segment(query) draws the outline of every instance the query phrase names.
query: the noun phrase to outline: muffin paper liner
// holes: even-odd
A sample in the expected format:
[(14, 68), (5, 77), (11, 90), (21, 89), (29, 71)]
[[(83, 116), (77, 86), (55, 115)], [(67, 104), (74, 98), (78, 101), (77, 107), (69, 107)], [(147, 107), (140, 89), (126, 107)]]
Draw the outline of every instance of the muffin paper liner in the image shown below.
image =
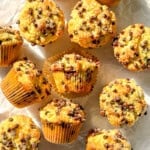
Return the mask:
[[(87, 50), (81, 50), (74, 49), (66, 51), (65, 51), (60, 54), (56, 55), (51, 57), (46, 60), (43, 66), (43, 72), (49, 82), (51, 83), (54, 90), (55, 91), (61, 95), (61, 96), (71, 98), (82, 97), (87, 95), (91, 93), (93, 89), (95, 83), (96, 83), (99, 67), (99, 62), (97, 58), (91, 54), (86, 51)], [(73, 53), (78, 54), (84, 57), (91, 59), (95, 62), (97, 63), (97, 67), (92, 74), (91, 80), (89, 84), (87, 81), (86, 85), (83, 84), (86, 82), (82, 82), (78, 85), (77, 86), (77, 82), (74, 82), (74, 86), (73, 84), (71, 85), (75, 87), (76, 86), (81, 87), (83, 85), (84, 85), (83, 88), (84, 87), (82, 92), (79, 91), (79, 92), (60, 93), (55, 83), (55, 80), (54, 80), (52, 71), (50, 70), (51, 64), (52, 64), (57, 61), (63, 57), (63, 55), (68, 54), (70, 53)], [(91, 86), (91, 91), (90, 89), (87, 93), (87, 91), (84, 92), (84, 90), (89, 86)], [(78, 76), (82, 76), (80, 77), (82, 78), (83, 73), (79, 73)], [(69, 79), (68, 81), (70, 81)]]
[(0, 66), (3, 67), (7, 67), (8, 66), (16, 60), (18, 59), (16, 58), (18, 58), (20, 53), (20, 49), (21, 45), (15, 46), (15, 44), (12, 45), (12, 44), (8, 45), (1, 45), (0, 48)]
[(52, 143), (59, 144), (71, 143), (72, 142), (77, 139), (78, 135), (79, 135), (80, 129), (82, 125), (82, 123), (76, 124), (65, 123), (61, 124), (53, 123), (48, 123), (47, 121), (43, 120), (41, 120), (42, 124), (42, 129), (44, 136), (46, 140)]
[(30, 93), (34, 90), (32, 86), (26, 86), (24, 85), (18, 81), (18, 75), (17, 75), (15, 70), (13, 69), (11, 69), (9, 73), (7, 75), (2, 81), (1, 83), (1, 87), (2, 91), (10, 103), (16, 107), (21, 108), (31, 105), (34, 103), (36, 103), (40, 101), (37, 97), (38, 96), (34, 93)]

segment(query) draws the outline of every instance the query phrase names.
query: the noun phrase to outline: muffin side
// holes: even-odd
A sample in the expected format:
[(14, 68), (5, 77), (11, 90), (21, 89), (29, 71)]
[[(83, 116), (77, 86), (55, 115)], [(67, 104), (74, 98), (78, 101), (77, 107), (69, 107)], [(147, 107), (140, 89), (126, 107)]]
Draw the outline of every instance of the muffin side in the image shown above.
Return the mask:
[(42, 129), (45, 139), (52, 143), (56, 143), (59, 144), (64, 143), (68, 143), (72, 142), (76, 139), (85, 120), (85, 114), (82, 107), (80, 105), (76, 104), (75, 104), (69, 100), (63, 99), (54, 99), (48, 103), (44, 108), (40, 110), (40, 116), (42, 124)]
[(0, 27), (0, 67), (7, 67), (13, 63), (19, 56), (21, 47), (23, 43), (23, 40), (21, 36), (20, 35), (19, 31), (13, 29), (9, 27)]
[(43, 72), (47, 78), (48, 80), (52, 85), (54, 90), (61, 95), (67, 97), (74, 97), (83, 96), (89, 94), (93, 89), (97, 77), (99, 66), (99, 62), (97, 58), (90, 54), (85, 51), (72, 50), (72, 51), (65, 52), (61, 54), (48, 58), (45, 62), (43, 68)]
[(51, 93), (51, 86), (43, 75), (41, 71), (37, 69), (35, 64), (29, 60), (27, 59), (23, 60), (22, 60), (15, 62), (12, 68), (8, 73), (1, 83), (1, 87), (2, 91), (10, 103), (14, 105), (16, 107), (20, 108), (28, 106), (38, 102), (40, 102), (48, 98)]

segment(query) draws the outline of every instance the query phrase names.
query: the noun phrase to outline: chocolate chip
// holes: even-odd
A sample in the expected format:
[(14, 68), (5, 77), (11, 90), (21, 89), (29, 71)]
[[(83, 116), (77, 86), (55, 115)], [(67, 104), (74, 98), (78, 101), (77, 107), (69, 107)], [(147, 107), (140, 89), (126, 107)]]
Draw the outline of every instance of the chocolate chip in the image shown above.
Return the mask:
[(113, 45), (114, 47), (118, 46), (118, 37), (115, 37), (113, 40)]
[(61, 123), (62, 128), (66, 128), (66, 123), (64, 122)]
[(46, 84), (48, 83), (48, 82), (46, 78), (43, 78), (43, 82), (41, 83)]
[(9, 120), (11, 123), (14, 119), (13, 118), (9, 118)]
[(45, 89), (46, 94), (49, 95), (50, 95), (50, 91), (49, 93), (48, 89)]
[(91, 42), (94, 44), (99, 44), (100, 42), (100, 40), (98, 38), (97, 40), (95, 39)]
[(18, 71), (22, 71), (21, 70), (19, 67), (15, 69)]
[(104, 110), (101, 110), (100, 113), (101, 116), (105, 117), (106, 115)]
[(104, 147), (108, 149), (109, 148), (109, 144), (107, 142), (106, 144), (105, 142)]
[(33, 15), (33, 9), (31, 8), (29, 8), (28, 13), (31, 15)]
[(42, 8), (38, 8), (38, 12), (41, 16), (42, 12)]
[(50, 10), (50, 8), (47, 4), (46, 9), (49, 10)]
[(143, 114), (146, 115), (147, 115), (147, 111)]
[(115, 21), (112, 21), (112, 25), (115, 25)]
[(106, 19), (107, 18), (107, 14), (105, 14), (102, 16)]
[(149, 67), (150, 65), (150, 59), (147, 59), (147, 63)]
[(86, 27), (86, 31), (90, 31), (91, 28), (90, 27)]
[(35, 87), (35, 88), (40, 95), (41, 93), (42, 92), (40, 87), (38, 86)]
[(70, 34), (69, 37), (72, 38), (73, 38), (73, 34)]
[(24, 31), (28, 31), (28, 27), (24, 27)]
[(106, 135), (104, 135), (103, 138), (106, 139), (109, 137)]
[(17, 20), (16, 24), (20, 24), (20, 20)]

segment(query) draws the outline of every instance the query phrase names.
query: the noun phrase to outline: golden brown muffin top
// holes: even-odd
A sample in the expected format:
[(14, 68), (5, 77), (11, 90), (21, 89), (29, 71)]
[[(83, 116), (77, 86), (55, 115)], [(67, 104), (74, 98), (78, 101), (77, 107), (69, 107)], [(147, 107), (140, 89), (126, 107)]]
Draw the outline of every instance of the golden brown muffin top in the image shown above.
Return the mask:
[(25, 150), (38, 150), (38, 144), (40, 141), (40, 132), (39, 130), (31, 119), (31, 118), (28, 117), (23, 115), (16, 115), (7, 119), (0, 123), (0, 149), (2, 150), (6, 149), (19, 150), (27, 149)]
[(119, 130), (115, 129), (111, 130), (105, 130), (95, 129), (90, 131), (88, 137), (87, 136), (87, 141), (86, 150), (131, 150), (131, 146), (129, 142), (127, 140), (122, 134)]
[(48, 122), (49, 123), (55, 123), (59, 124), (64, 123), (77, 124), (82, 122), (85, 121), (85, 114), (82, 107), (78, 104), (76, 104), (69, 100), (63, 99), (54, 99), (47, 104), (44, 108), (40, 110), (40, 115), (41, 119)]
[(19, 82), (23, 84), (26, 88), (31, 88), (31, 87), (35, 90), (31, 91), (35, 93), (42, 99), (43, 99), (48, 96), (50, 95), (51, 91), (51, 86), (48, 82), (47, 80), (42, 73), (42, 71), (38, 69), (37, 68), (35, 64), (33, 62), (26, 58), (23, 59), (25, 60), (21, 60), (14, 63), (13, 67), (16, 72), (16, 74), (19, 76), (17, 77)]
[(95, 0), (82, 0), (78, 1), (71, 13), (71, 18), (68, 23), (68, 30), (71, 40), (72, 41), (77, 43), (81, 46), (85, 48), (93, 48), (105, 45), (115, 35), (116, 31), (116, 19), (115, 15), (106, 5), (102, 5)]
[(15, 47), (15, 43), (17, 47), (17, 44), (22, 44), (23, 42), (22, 37), (20, 35), (19, 31), (15, 30), (10, 27), (0, 27), (0, 45), (14, 45)]
[(118, 62), (122, 63), (127, 69), (134, 71), (138, 71), (150, 68), (150, 28), (145, 26), (142, 24), (133, 24), (135, 25), (131, 25), (126, 28), (115, 38), (113, 44), (115, 57), (120, 61)]
[(57, 5), (51, 0), (28, 0), (25, 5), (21, 12), (19, 20), (19, 23), (20, 31), (23, 37), (34, 44), (45, 45), (57, 39), (62, 33), (64, 29), (64, 17), (63, 13)]
[(66, 54), (59, 60), (51, 65), (51, 70), (53, 71), (57, 71), (72, 72), (78, 72), (83, 71), (83, 72), (88, 70), (89, 69), (91, 70), (89, 71), (94, 71), (96, 67), (97, 69), (98, 65), (98, 62), (92, 60), (92, 59), (84, 57), (84, 56), (74, 53), (69, 53), (71, 54)]
[(139, 87), (133, 79), (116, 79), (103, 88), (102, 92), (100, 95), (100, 112), (102, 116), (106, 116), (111, 124), (115, 126), (125, 126), (123, 125), (133, 126), (135, 122), (139, 119), (139, 117), (145, 113), (147, 105), (145, 100), (143, 91), (140, 86)]

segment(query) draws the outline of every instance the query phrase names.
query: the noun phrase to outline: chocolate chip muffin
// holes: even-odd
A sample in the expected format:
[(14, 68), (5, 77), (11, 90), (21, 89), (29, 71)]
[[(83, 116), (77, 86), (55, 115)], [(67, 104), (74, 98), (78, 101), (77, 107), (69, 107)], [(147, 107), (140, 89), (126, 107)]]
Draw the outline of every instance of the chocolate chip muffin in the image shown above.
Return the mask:
[(95, 0), (79, 0), (73, 9), (71, 13), (71, 18), (68, 23), (68, 31), (71, 41), (77, 43), (82, 47), (87, 48), (96, 48), (102, 46), (106, 44), (115, 36), (116, 30), (116, 19), (115, 14), (111, 11), (109, 9), (106, 5), (102, 5)]
[(115, 129), (111, 130), (105, 130), (95, 129), (90, 131), (88, 136), (87, 139), (86, 150), (132, 150), (131, 146), (129, 142), (127, 140), (122, 134), (119, 130)]
[(40, 116), (42, 124), (42, 128), (45, 139), (52, 143), (60, 144), (63, 143), (69, 143), (75, 140), (78, 136), (80, 129), (82, 125), (85, 120), (85, 114), (82, 107), (80, 105), (76, 104), (75, 104), (69, 100), (63, 99), (54, 99), (47, 104), (44, 108), (40, 110)]
[(21, 34), (24, 38), (33, 44), (44, 45), (45, 45), (54, 41), (59, 38), (62, 34), (64, 30), (65, 23), (64, 22), (64, 17), (63, 13), (57, 5), (51, 0), (27, 0), (26, 4), (25, 5), (20, 14), (19, 21), (18, 21)]
[(89, 94), (93, 89), (94, 83), (95, 85), (96, 77), (98, 72), (99, 62), (95, 57), (89, 54), (89, 56), (86, 52), (86, 55), (79, 53), (72, 52), (70, 53), (66, 53), (54, 58), (55, 57), (49, 58), (49, 59), (45, 61), (43, 72), (54, 88), (58, 93), (66, 97), (72, 97), (83, 96)]
[(145, 26), (141, 24), (133, 24), (135, 25), (131, 25), (124, 29), (114, 40), (113, 44), (114, 50), (114, 54), (117, 59), (123, 66), (129, 70), (134, 71), (141, 71), (150, 68), (150, 28)]
[(136, 83), (133, 79), (116, 79), (108, 84), (105, 88), (104, 86), (102, 93), (100, 95), (100, 114), (103, 116), (107, 117), (108, 120), (110, 124), (117, 127), (126, 126), (133, 126), (138, 119), (146, 112), (147, 105), (145, 100), (143, 91)]
[(19, 31), (15, 30), (10, 27), (0, 27), (0, 67), (6, 67), (13, 63), (18, 58), (20, 53), (20, 49), (23, 43), (22, 37), (20, 35)]
[(110, 6), (114, 6), (119, 5), (117, 4), (121, 1), (119, 0), (97, 0), (102, 4)]
[(16, 107), (21, 108), (39, 102), (41, 102), (48, 98), (51, 92), (51, 86), (47, 81), (45, 77), (43, 76), (42, 71), (38, 70), (35, 64), (26, 58), (23, 60), (22, 60), (15, 62), (12, 68), (6, 76), (2, 81), (1, 86), (2, 91), (10, 103), (14, 105)]
[(39, 130), (34, 123), (31, 118), (30, 118), (26, 116), (21, 115), (17, 115), (9, 118), (0, 123), (0, 149), (3, 150), (38, 150), (38, 144), (40, 141), (40, 132)]

